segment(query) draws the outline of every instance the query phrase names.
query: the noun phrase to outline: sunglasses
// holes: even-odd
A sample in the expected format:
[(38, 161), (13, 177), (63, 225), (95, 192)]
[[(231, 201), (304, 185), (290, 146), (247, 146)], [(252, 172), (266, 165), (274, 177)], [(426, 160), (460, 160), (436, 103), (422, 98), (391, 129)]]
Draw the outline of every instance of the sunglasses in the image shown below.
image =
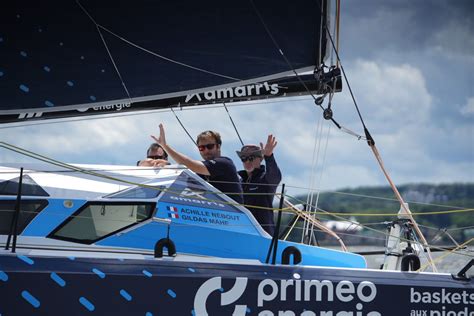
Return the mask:
[(147, 157), (147, 158), (154, 159), (164, 159), (167, 157), (160, 155), (150, 155), (148, 156)]
[(247, 162), (247, 161), (251, 162), (257, 157), (251, 156), (247, 156), (249, 157), (241, 157), (241, 161), (243, 162)]
[(204, 149), (213, 150), (216, 145), (214, 142), (213, 144), (199, 145), (197, 146), (199, 150), (200, 151), (204, 151)]

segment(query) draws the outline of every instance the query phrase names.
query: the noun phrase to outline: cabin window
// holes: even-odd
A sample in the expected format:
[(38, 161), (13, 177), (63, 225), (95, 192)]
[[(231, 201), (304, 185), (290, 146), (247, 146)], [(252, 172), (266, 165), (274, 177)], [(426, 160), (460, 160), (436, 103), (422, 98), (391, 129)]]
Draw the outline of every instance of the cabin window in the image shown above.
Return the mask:
[[(49, 203), (45, 200), (22, 200), (21, 205), (20, 212), (18, 220), (17, 233), (21, 234), (28, 224), (38, 215), (40, 211), (44, 209)], [(0, 203), (0, 234), (5, 235), (9, 234), (12, 221), (14, 215), (15, 209), (16, 200), (2, 200)]]
[(155, 203), (88, 203), (64, 222), (65, 223), (52, 232), (49, 237), (63, 240), (89, 244), (109, 236), (151, 218), (153, 211), (155, 208)]
[[(40, 186), (28, 175), (23, 175), (22, 184), (22, 195), (35, 196), (49, 196), (49, 194)], [(18, 193), (19, 177), (13, 179), (1, 182), (0, 183), (0, 195), (12, 195), (16, 196)]]

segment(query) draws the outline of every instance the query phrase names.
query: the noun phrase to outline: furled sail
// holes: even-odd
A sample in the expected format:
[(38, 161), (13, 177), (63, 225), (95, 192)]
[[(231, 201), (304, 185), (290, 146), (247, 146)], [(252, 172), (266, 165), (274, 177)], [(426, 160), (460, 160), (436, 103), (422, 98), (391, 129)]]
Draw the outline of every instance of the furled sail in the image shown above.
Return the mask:
[(90, 0), (28, 1), (11, 1), (2, 5), (0, 16), (2, 23), (0, 30), (0, 123), (18, 122), (31, 120), (112, 113), (245, 100), (326, 92), (313, 73), (325, 60), (328, 42), (324, 24), (328, 23), (327, 0), (298, 0), (291, 2), (279, 0), (220, 1), (216, 0), (196, 1), (152, 1), (140, 0), (96, 1)]

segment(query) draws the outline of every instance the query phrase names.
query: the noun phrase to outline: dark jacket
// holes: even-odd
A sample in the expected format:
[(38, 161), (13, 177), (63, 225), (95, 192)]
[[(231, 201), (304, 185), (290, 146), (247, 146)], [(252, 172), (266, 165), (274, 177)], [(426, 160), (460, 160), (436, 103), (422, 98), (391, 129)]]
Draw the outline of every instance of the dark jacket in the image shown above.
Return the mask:
[(220, 191), (225, 193), (235, 201), (240, 204), (243, 203), (242, 194), (242, 190), (239, 181), (236, 168), (234, 164), (231, 159), (227, 157), (222, 156), (211, 160), (207, 160), (203, 162), (210, 174), (209, 176), (199, 175)]
[(262, 165), (253, 171), (250, 178), (245, 170), (239, 171), (239, 174), (242, 179), (242, 187), (244, 194), (244, 203), (258, 221), (262, 226), (262, 228), (272, 235), (275, 227), (273, 215), (273, 211), (260, 208), (254, 208), (249, 205), (271, 208), (273, 207), (273, 199), (278, 185), (282, 177), (281, 172), (275, 160), (273, 155), (269, 156), (270, 157), (265, 156), (265, 162), (266, 166)]

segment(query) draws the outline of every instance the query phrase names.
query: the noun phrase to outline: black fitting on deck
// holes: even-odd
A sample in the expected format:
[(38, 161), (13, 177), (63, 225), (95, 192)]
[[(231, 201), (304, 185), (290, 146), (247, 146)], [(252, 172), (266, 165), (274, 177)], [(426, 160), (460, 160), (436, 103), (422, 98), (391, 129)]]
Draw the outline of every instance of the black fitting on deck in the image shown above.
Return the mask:
[(168, 252), (168, 256), (172, 257), (176, 256), (176, 247), (174, 243), (171, 239), (167, 238), (162, 238), (155, 244), (154, 251), (154, 257), (157, 258), (162, 258), (163, 256), (163, 250), (166, 246)]

